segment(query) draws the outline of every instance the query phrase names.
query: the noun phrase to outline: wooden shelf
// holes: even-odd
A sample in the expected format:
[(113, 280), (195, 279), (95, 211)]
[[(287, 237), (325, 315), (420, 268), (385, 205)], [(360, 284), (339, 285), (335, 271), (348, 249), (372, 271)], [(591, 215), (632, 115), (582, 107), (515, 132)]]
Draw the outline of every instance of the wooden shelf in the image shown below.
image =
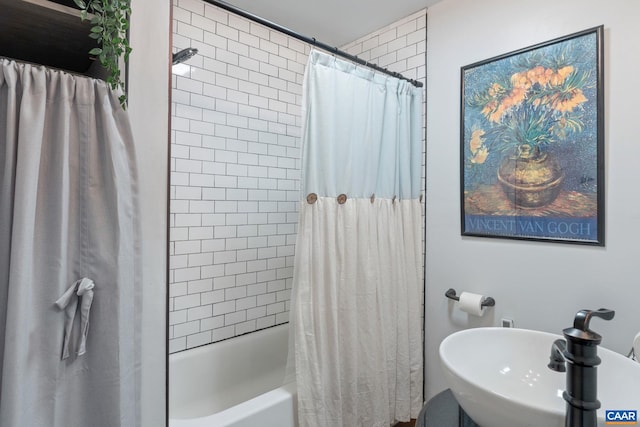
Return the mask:
[(94, 60), (87, 54), (91, 49), (97, 46), (96, 41), (88, 37), (90, 30), (90, 25), (88, 21), (81, 22), (79, 9), (67, 6), (73, 4), (73, 0), (59, 0), (55, 2), (47, 0), (0, 0), (0, 56), (41, 64), (74, 72), (97, 76), (99, 72), (91, 71)]

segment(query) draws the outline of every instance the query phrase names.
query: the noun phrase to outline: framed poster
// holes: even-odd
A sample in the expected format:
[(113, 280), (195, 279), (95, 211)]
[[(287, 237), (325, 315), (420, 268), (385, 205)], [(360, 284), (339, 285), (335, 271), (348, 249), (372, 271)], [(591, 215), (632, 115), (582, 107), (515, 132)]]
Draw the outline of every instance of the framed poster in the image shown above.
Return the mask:
[(462, 235), (549, 241), (604, 246), (604, 146), (603, 39), (603, 26), (583, 31), (466, 66), (461, 68), (461, 201)]

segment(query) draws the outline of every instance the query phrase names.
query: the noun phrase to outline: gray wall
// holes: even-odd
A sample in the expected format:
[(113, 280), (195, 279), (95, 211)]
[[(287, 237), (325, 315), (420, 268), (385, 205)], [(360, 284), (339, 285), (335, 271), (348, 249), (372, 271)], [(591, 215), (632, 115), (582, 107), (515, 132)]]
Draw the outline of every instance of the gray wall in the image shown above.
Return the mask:
[[(609, 322), (594, 320), (591, 328), (603, 334), (603, 346), (627, 354), (634, 336), (640, 329), (637, 244), (640, 237), (637, 175), (640, 150), (636, 133), (637, 116), (635, 78), (640, 65), (640, 56), (636, 55), (640, 34), (637, 19), (640, 14), (640, 3), (634, 1), (556, 0), (484, 0), (446, 0), (428, 9), (427, 111), (427, 238), (426, 257), (427, 285), (425, 315), (426, 319), (426, 399), (446, 387), (439, 363), (438, 346), (448, 334), (464, 328), (497, 325), (501, 317), (513, 318), (517, 327), (541, 330), (556, 333), (572, 324), (574, 313), (581, 309), (606, 307), (616, 310), (616, 318)], [(599, 247), (467, 237), (460, 237), (459, 126), (460, 67), (471, 63), (595, 26), (605, 24), (606, 248)], [(443, 295), (448, 287), (494, 296), (498, 304), (483, 319), (469, 318), (449, 303)]]

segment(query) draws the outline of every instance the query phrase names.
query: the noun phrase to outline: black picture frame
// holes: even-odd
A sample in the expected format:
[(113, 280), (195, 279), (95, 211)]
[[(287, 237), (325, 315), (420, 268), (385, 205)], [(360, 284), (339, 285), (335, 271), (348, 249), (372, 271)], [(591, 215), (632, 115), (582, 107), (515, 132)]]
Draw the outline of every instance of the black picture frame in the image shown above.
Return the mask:
[(604, 26), (599, 26), (461, 67), (460, 169), (461, 173), (461, 235), (469, 236), (516, 239), (604, 246)]

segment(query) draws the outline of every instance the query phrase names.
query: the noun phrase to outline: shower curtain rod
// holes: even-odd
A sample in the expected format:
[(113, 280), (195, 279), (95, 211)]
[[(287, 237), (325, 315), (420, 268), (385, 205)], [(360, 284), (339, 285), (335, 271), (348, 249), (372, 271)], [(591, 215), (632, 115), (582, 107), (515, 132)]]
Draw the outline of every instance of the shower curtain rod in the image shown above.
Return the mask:
[(206, 2), (263, 25), (278, 31), (309, 44), (320, 48), (333, 54), (347, 59), (358, 64), (363, 65), (381, 73), (387, 74), (400, 79), (405, 80), (417, 87), (423, 87), (422, 82), (405, 77), (400, 74), (366, 61), (330, 45), (318, 41), (314, 38), (308, 37), (292, 30), (260, 17), (221, 0), (203, 0)]

